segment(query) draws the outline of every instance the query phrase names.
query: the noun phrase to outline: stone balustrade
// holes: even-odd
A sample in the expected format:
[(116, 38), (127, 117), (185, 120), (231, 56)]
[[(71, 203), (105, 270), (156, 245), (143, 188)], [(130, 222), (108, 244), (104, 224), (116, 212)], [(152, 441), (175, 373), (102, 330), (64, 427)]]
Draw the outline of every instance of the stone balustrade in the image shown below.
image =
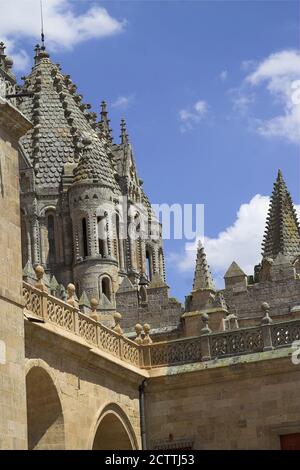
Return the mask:
[(142, 365), (141, 352), (141, 346), (123, 336), (123, 335), (108, 328), (87, 315), (80, 312), (79, 309), (23, 281), (23, 295), (25, 303), (25, 309), (39, 319), (45, 322), (49, 322), (58, 326), (71, 333), (82, 338), (93, 347), (96, 347), (119, 358), (124, 361), (139, 367)]
[[(300, 341), (300, 319), (281, 322), (263, 321), (260, 326), (238, 329), (215, 333), (211, 332), (209, 328), (203, 329), (200, 336), (196, 337), (184, 338), (162, 342), (140, 341), (134, 342), (123, 336), (121, 329), (111, 330), (86, 314), (80, 312), (79, 309), (25, 282), (23, 282), (23, 293), (26, 310), (36, 317), (46, 322), (52, 323), (82, 338), (93, 347), (97, 348), (131, 364), (141, 368), (150, 368), (192, 363), (267, 351), (274, 349), (291, 346), (294, 341)], [(144, 327), (146, 336), (150, 339), (149, 335), (150, 327), (147, 323)], [(137, 336), (140, 340), (141, 325), (139, 325)]]

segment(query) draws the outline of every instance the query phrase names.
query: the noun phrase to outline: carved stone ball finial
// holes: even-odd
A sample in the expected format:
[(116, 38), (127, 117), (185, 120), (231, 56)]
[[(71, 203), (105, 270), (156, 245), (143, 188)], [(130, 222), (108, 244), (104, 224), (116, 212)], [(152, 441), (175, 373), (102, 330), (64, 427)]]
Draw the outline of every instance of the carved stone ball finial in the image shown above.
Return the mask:
[(90, 300), (90, 304), (91, 310), (90, 317), (95, 320), (98, 321), (100, 320), (100, 316), (97, 312), (97, 307), (99, 303), (99, 300), (95, 298), (93, 298)]
[(208, 325), (209, 319), (209, 318), (208, 314), (204, 313), (203, 315), (202, 313), (202, 319), (201, 317), (203, 324), (204, 322), (204, 326), (201, 330), (200, 334), (203, 335), (211, 333), (211, 330)]
[(114, 314), (114, 318), (115, 324), (113, 328), (113, 331), (121, 335), (123, 334), (123, 331), (120, 325), (122, 319), (122, 315), (120, 313), (116, 312)]
[(98, 299), (94, 298), (93, 297), (90, 301), (91, 308), (91, 312), (94, 313), (96, 313), (96, 309), (98, 305), (99, 302)]
[(141, 335), (141, 334), (143, 330), (143, 326), (141, 324), (137, 323), (135, 326), (135, 331), (137, 336), (136, 336), (135, 340), (136, 344), (141, 345), (143, 343), (143, 339)]
[(266, 302), (264, 302), (261, 304), (261, 308), (264, 313), (264, 316), (261, 321), (262, 324), (271, 324), (273, 321), (270, 316), (269, 313), (270, 309), (270, 305)]
[(78, 304), (76, 300), (75, 299), (75, 289), (76, 291), (74, 284), (70, 283), (69, 283), (67, 287), (67, 303), (73, 307), (78, 309)]
[(40, 290), (44, 292), (48, 292), (48, 290), (43, 280), (44, 273), (45, 273), (44, 269), (41, 265), (37, 265), (34, 270), (37, 278), (37, 282), (35, 283), (35, 287)]
[(143, 345), (147, 345), (152, 344), (152, 339), (151, 339), (149, 334), (151, 329), (151, 326), (147, 323), (145, 324), (144, 324), (143, 328), (145, 335), (143, 339)]

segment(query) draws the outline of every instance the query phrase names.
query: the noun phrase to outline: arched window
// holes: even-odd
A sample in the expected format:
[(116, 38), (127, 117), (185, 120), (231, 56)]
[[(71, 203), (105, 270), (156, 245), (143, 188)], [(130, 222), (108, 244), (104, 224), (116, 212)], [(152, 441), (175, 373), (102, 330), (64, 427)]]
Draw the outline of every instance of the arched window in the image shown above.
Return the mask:
[(153, 272), (152, 265), (153, 267), (152, 260), (152, 251), (150, 247), (147, 247), (146, 250), (146, 272), (149, 280), (153, 279), (152, 278)]
[(51, 213), (47, 218), (47, 223), (48, 243), (49, 250), (48, 253), (48, 262), (50, 265), (55, 263), (56, 261), (56, 256), (55, 235), (55, 222), (54, 217)]
[(83, 255), (84, 257), (88, 256), (88, 244), (87, 229), (87, 225), (86, 218), (83, 218), (82, 221), (82, 239), (83, 251)]
[(109, 277), (106, 276), (101, 279), (101, 293), (105, 295), (108, 299), (110, 302), (111, 300), (111, 282), (109, 278)]

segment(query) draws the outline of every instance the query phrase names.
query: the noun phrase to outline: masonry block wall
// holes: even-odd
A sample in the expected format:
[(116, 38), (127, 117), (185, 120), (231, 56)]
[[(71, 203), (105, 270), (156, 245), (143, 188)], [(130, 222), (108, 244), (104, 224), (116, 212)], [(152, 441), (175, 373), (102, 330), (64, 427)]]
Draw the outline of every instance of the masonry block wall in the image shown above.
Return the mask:
[(300, 433), (300, 400), (299, 396), (300, 376), (300, 366), (292, 364), (291, 357), (280, 357), (280, 352), (258, 354), (255, 360), (248, 357), (222, 360), (205, 366), (186, 366), (169, 368), (154, 371), (146, 389), (146, 413), (148, 444), (149, 449), (173, 449), (190, 446), (194, 449), (280, 449), (280, 435)]

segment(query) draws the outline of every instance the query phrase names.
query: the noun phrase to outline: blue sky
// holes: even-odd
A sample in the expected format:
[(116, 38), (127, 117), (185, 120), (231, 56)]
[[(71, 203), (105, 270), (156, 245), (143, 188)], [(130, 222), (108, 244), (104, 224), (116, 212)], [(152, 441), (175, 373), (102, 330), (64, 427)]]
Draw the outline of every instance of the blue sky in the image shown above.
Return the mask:
[[(100, 100), (107, 100), (115, 136), (118, 140), (120, 118), (125, 115), (130, 138), (134, 148), (139, 174), (144, 181), (144, 187), (153, 203), (205, 203), (205, 235), (209, 240), (207, 252), (210, 263), (219, 283), (226, 268), (234, 258), (246, 269), (260, 258), (257, 251), (268, 201), (260, 196), (270, 195), (277, 171), (281, 168), (295, 203), (299, 205), (299, 147), (286, 119), (288, 113), (293, 113), (289, 107), (281, 79), (287, 80), (297, 78), (294, 65), (299, 58), (299, 1), (287, 1), (92, 1), (48, 0), (59, 17), (62, 11), (72, 11), (74, 17), (85, 14), (91, 8), (105, 8), (109, 18), (115, 21), (108, 24), (107, 34), (100, 34), (96, 22), (90, 21), (85, 31), (75, 31), (74, 36), (65, 37), (56, 30), (45, 13), (45, 30), (53, 60), (62, 64), (64, 73), (69, 73), (87, 102), (98, 112)], [(167, 265), (167, 278), (172, 294), (182, 299), (191, 290), (193, 255), (186, 255), (183, 241), (165, 241)], [(20, 69), (27, 67), (28, 55), (32, 56), (32, 47), (37, 41), (38, 21), (34, 21), (24, 29), (13, 28), (0, 31), (7, 41)], [(28, 0), (33, 18), (37, 18), (38, 1)], [(227, 229), (230, 240), (226, 242), (219, 234)], [(240, 225), (243, 231), (256, 236), (239, 235)], [(273, 119), (281, 116), (285, 119), (274, 123)], [(276, 65), (287, 71), (281, 73)], [(251, 229), (247, 228), (250, 219)]]

